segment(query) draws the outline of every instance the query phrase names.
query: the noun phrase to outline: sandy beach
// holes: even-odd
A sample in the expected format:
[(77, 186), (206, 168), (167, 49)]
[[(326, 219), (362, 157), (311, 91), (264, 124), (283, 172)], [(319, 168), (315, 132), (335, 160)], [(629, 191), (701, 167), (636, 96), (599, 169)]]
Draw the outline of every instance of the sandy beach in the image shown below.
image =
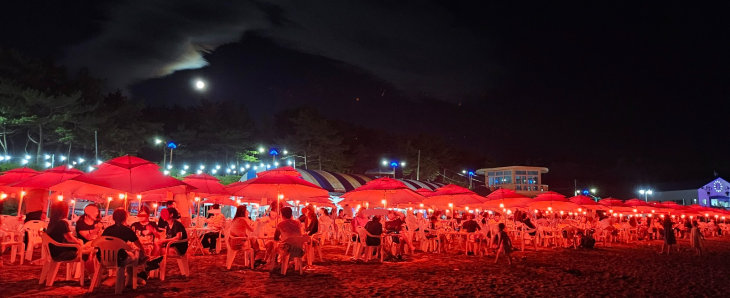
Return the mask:
[[(670, 256), (657, 254), (662, 242), (655, 241), (626, 244), (614, 244), (606, 248), (599, 243), (594, 250), (551, 248), (541, 248), (536, 252), (531, 250), (513, 253), (514, 262), (511, 267), (502, 258), (498, 264), (493, 264), (493, 257), (479, 257), (453, 253), (439, 254), (418, 252), (404, 261), (379, 263), (357, 263), (344, 256), (344, 246), (324, 246), (325, 262), (318, 262), (302, 276), (292, 269), (285, 276), (267, 271), (244, 269), (239, 256), (231, 270), (224, 269), (225, 255), (193, 256), (190, 261), (192, 275), (188, 278), (181, 277), (176, 265), (169, 267), (167, 280), (151, 279), (136, 290), (126, 287), (123, 297), (217, 297), (230, 296), (253, 297), (476, 297), (498, 296), (534, 297), (724, 297), (730, 290), (727, 279), (730, 272), (730, 237), (707, 239), (705, 254), (695, 258), (686, 239), (679, 239), (679, 251), (673, 250)], [(25, 264), (21, 266), (8, 264), (9, 257), (7, 252), (3, 257), (6, 265), (0, 269), (0, 297), (35, 297), (68, 296), (106, 297), (113, 294), (112, 279), (108, 280), (92, 294), (87, 294), (87, 288), (81, 288), (76, 281), (63, 281), (61, 274), (52, 288), (37, 284), (42, 266)]]

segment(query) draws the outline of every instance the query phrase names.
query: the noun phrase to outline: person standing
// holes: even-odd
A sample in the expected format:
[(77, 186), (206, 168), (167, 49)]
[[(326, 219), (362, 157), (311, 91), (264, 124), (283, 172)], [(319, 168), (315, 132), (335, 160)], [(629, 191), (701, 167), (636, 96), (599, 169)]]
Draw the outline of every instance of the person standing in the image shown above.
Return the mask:
[(695, 252), (696, 257), (701, 255), (702, 247), (702, 240), (704, 240), (704, 237), (701, 232), (698, 226), (698, 222), (695, 220), (693, 221), (692, 222), (692, 228), (690, 234), (690, 242), (691, 246)]
[(664, 217), (663, 226), (664, 242), (661, 249), (660, 254), (664, 252), (665, 245), (667, 249), (667, 254), (668, 256), (673, 245), (677, 244), (676, 243), (676, 238), (674, 232), (673, 225), (670, 216), (666, 216)]

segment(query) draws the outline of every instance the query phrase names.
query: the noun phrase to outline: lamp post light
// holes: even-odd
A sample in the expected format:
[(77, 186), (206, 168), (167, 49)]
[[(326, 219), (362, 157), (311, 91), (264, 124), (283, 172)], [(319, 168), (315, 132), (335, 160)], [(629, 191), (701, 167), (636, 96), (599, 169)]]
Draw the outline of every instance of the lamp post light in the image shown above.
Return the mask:
[(173, 154), (173, 150), (177, 148), (179, 146), (173, 142), (169, 142), (168, 144), (167, 142), (167, 148), (170, 148), (170, 157), (169, 162), (170, 166), (172, 164)]
[(392, 161), (388, 162), (387, 160), (383, 160), (382, 162), (384, 166), (390, 165), (391, 169), (392, 167), (393, 176), (394, 180), (396, 177), (396, 173), (395, 171), (396, 167), (400, 166), (403, 167), (406, 165), (405, 161), (398, 162), (396, 161)]
[[(166, 149), (165, 145), (162, 146), (163, 150), (163, 165), (161, 166), (165, 167), (167, 162), (167, 156)], [(156, 138), (155, 141), (155, 145), (157, 146), (161, 144), (166, 143), (164, 141), (158, 138)]]
[(643, 189), (639, 190), (639, 192), (640, 194), (645, 196), (645, 202), (648, 202), (648, 195), (652, 195), (653, 193), (654, 192), (650, 189)]
[(462, 174), (467, 174), (469, 179), (469, 188), (470, 190), (473, 186), (472, 182), (473, 180), (473, 176), (476, 174), (472, 171), (462, 170)]
[(281, 159), (287, 159), (291, 158), (294, 160), (292, 161), (288, 161), (287, 164), (289, 164), (293, 166), (293, 168), (296, 168), (296, 161), (295, 159), (296, 157), (301, 158), (304, 160), (305, 169), (307, 169), (307, 160), (306, 153), (305, 151), (304, 156), (294, 154), (290, 154), (287, 150), (283, 150), (283, 154), (286, 156)]

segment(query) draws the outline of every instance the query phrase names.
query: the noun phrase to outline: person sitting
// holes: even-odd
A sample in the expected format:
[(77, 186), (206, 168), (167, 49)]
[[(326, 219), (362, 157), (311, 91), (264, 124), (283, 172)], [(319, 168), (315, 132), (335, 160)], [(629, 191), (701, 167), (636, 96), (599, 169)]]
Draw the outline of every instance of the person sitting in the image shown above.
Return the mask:
[(468, 233), (474, 233), (478, 230), (482, 230), (478, 223), (474, 220), (474, 214), (468, 213), (466, 216), (466, 221), (462, 224), (462, 228)]
[[(302, 227), (300, 222), (292, 218), (293, 213), (291, 207), (285, 207), (281, 209), (282, 220), (276, 227), (274, 235), (274, 240), (280, 242), (277, 251), (281, 254), (288, 254), (293, 258), (303, 256), (303, 243), (301, 240), (302, 232)], [(270, 260), (276, 260), (274, 255)], [(281, 265), (285, 266), (288, 264), (283, 264)], [(275, 269), (272, 265), (272, 270)]]
[(211, 253), (215, 254), (216, 252), (217, 240), (223, 227), (225, 223), (225, 216), (221, 212), (219, 204), (214, 204), (208, 211), (212, 216), (206, 220), (208, 225), (206, 226), (213, 231), (208, 232), (203, 236), (202, 241), (202, 247), (209, 250)]
[(395, 259), (402, 260), (403, 249), (406, 242), (405, 234), (402, 233), (403, 227), (405, 223), (403, 214), (394, 210), (390, 210), (387, 217), (388, 219), (385, 224), (386, 231), (392, 235), (392, 239), (393, 243), (397, 245)]
[(76, 233), (76, 237), (84, 243), (86, 243), (95, 239), (100, 235), (102, 227), (100, 213), (99, 209), (97, 205), (92, 203), (85, 206), (84, 210), (84, 214), (77, 220), (75, 229)]
[[(84, 244), (81, 240), (77, 239), (70, 230), (68, 222), (64, 220), (69, 212), (68, 204), (64, 201), (56, 201), (51, 207), (48, 226), (46, 230), (48, 236), (56, 242), (63, 244), (78, 244), (83, 246)], [(76, 258), (80, 252), (76, 248), (64, 247), (59, 247), (52, 244), (49, 244), (48, 248), (52, 259), (58, 261), (69, 261)], [(94, 270), (93, 260), (87, 256), (84, 258), (86, 271), (93, 274)]]
[(246, 204), (237, 207), (235, 215), (230, 227), (229, 232), (231, 237), (244, 237), (249, 239), (242, 240), (229, 238), (229, 244), (234, 250), (238, 250), (251, 248), (254, 250), (255, 262), (254, 267), (255, 267), (262, 263), (265, 256), (263, 256), (258, 252), (262, 249), (257, 245), (253, 245), (254, 238), (251, 237), (253, 230), (253, 222), (248, 217), (248, 212)]
[(158, 231), (158, 227), (156, 223), (149, 221), (149, 209), (145, 206), (143, 206), (137, 216), (139, 221), (132, 224), (131, 228), (138, 236), (145, 247), (145, 252), (153, 256), (159, 256), (159, 250), (158, 241), (161, 237)]
[(368, 234), (365, 241), (367, 246), (376, 246), (381, 245), (381, 238), (379, 237), (383, 232), (383, 227), (380, 221), (380, 216), (373, 216), (373, 218), (366, 224), (364, 228)]
[(353, 213), (353, 208), (348, 205), (350, 204), (345, 204), (344, 209), (343, 207), (344, 213), (344, 217), (345, 221), (348, 221), (353, 219), (354, 218)]
[[(166, 208), (161, 210), (160, 215), (160, 219), (162, 219), (163, 212), (166, 216), (168, 213), (168, 209), (171, 208), (176, 208), (176, 204), (175, 202), (171, 200), (166, 202)], [(164, 220), (162, 220), (158, 222), (158, 230), (159, 228), (161, 232), (164, 232), (166, 228), (167, 222)]]
[[(306, 233), (310, 236), (315, 234), (319, 231), (319, 227), (318, 221), (315, 210), (313, 205), (310, 204), (303, 208), (303, 214), (304, 217), (302, 222), (304, 225), (304, 229)], [(299, 219), (302, 220), (302, 218)]]
[(162, 253), (168, 255), (183, 255), (187, 252), (188, 246), (188, 241), (167, 245), (172, 242), (189, 238), (188, 237), (187, 232), (184, 226), (179, 220), (181, 216), (175, 208), (167, 208), (168, 214), (164, 217), (160, 218), (166, 222), (165, 231), (166, 239), (160, 240), (160, 247), (163, 247)]
[[(146, 263), (148, 258), (146, 255), (145, 250), (142, 244), (134, 230), (124, 225), (126, 222), (128, 215), (125, 209), (117, 209), (112, 214), (114, 225), (107, 227), (101, 235), (104, 236), (114, 237), (131, 243), (139, 249), (139, 254), (138, 259), (131, 258), (126, 250), (119, 250), (117, 257), (119, 267), (138, 261), (138, 266)], [(159, 264), (163, 259), (160, 257), (152, 262), (147, 263), (147, 265), (144, 271), (139, 273), (138, 276), (144, 280), (146, 280), (148, 275), (147, 272), (159, 268)]]

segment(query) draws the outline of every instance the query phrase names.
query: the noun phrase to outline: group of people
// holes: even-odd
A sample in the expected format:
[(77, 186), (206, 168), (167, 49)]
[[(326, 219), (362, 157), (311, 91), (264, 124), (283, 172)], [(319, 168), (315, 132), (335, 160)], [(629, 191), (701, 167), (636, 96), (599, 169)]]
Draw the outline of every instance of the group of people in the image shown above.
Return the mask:
[[(159, 225), (149, 221), (149, 209), (142, 205), (137, 216), (140, 221), (127, 225), (128, 212), (122, 208), (114, 210), (112, 216), (114, 224), (105, 227), (101, 220), (99, 207), (94, 204), (87, 205), (84, 209), (84, 214), (76, 220), (75, 232), (72, 231), (69, 221), (66, 220), (68, 215), (68, 204), (63, 201), (56, 201), (51, 206), (49, 220), (46, 232), (55, 242), (62, 243), (79, 244), (83, 250), (79, 251), (75, 248), (57, 246), (50, 243), (49, 248), (51, 258), (58, 261), (71, 260), (77, 257), (81, 253), (85, 262), (85, 269), (90, 273), (94, 272), (93, 258), (89, 257), (93, 252), (93, 242), (100, 237), (114, 237), (133, 244), (137, 251), (137, 257), (133, 259), (133, 253), (121, 250), (118, 255), (120, 265), (136, 262), (144, 269), (137, 275), (145, 281), (147, 278), (148, 272), (159, 268), (159, 264), (162, 260), (161, 254), (176, 255), (182, 255), (186, 253), (188, 245), (186, 241), (179, 241), (187, 238), (187, 233), (183, 224), (179, 221), (180, 215), (172, 203), (161, 212)], [(177, 243), (169, 245), (172, 241)]]

